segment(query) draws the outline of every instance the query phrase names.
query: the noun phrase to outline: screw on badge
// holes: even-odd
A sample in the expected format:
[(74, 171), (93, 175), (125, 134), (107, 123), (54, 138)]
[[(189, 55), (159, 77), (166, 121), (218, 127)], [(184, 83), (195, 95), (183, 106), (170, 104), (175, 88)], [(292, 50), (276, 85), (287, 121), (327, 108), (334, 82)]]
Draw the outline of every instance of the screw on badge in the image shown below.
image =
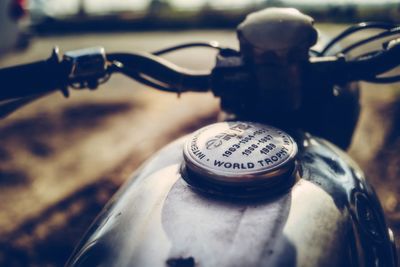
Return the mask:
[(204, 183), (228, 187), (245, 188), (253, 187), (262, 185), (263, 188), (274, 186), (286, 181), (293, 172), (295, 164), (294, 160), (297, 153), (297, 146), (293, 138), (283, 131), (273, 127), (261, 124), (250, 122), (221, 122), (203, 128), (195, 132), (187, 142), (184, 148), (184, 155), (186, 168), (191, 174), (184, 177), (190, 184), (197, 183)]

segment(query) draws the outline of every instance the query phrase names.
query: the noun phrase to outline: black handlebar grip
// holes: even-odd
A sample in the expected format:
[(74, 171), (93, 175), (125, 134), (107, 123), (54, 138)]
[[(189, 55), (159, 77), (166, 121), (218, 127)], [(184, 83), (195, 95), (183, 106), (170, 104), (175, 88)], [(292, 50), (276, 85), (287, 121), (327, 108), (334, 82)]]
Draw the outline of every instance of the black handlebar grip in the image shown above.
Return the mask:
[(21, 65), (0, 69), (0, 101), (5, 100), (36, 95), (49, 92), (58, 89), (62, 89), (62, 87), (66, 85), (66, 78), (65, 71), (63, 71), (61, 62), (59, 63), (57, 54), (53, 53), (52, 57), (47, 60), (40, 61), (28, 64)]

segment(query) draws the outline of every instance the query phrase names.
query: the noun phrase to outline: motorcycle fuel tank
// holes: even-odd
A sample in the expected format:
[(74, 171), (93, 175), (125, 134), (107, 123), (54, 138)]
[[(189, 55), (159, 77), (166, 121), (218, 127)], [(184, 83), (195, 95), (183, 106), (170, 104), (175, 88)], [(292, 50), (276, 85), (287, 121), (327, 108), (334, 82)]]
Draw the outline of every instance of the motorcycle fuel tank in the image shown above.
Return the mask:
[(384, 220), (382, 210), (374, 193), (355, 164), (340, 150), (328, 142), (301, 132), (292, 133), (293, 138), (283, 131), (269, 126), (248, 122), (224, 122), (211, 125), (168, 145), (149, 160), (125, 185), (111, 200), (93, 224), (66, 266), (152, 266), (180, 267), (203, 266), (217, 267), (304, 266), (395, 266), (395, 257), (391, 236)]

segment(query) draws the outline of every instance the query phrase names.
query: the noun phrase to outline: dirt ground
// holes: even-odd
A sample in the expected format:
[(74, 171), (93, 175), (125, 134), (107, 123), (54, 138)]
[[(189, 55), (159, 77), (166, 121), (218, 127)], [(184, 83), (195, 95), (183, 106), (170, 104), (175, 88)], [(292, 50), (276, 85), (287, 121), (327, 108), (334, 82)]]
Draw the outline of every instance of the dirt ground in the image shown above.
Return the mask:
[[(363, 84), (361, 102), (363, 107), (359, 122), (349, 152), (364, 171), (368, 179), (375, 188), (383, 206), (388, 224), (394, 232), (397, 244), (400, 244), (400, 185), (399, 181), (400, 173), (400, 112), (400, 87), (396, 85), (389, 86), (379, 85)], [(398, 255), (400, 251), (398, 245)]]
[[(209, 94), (188, 94), (181, 97), (148, 89), (122, 76), (116, 76), (95, 92), (75, 91), (67, 101), (59, 94), (50, 95), (26, 107), (0, 122), (0, 266), (60, 266), (64, 263), (79, 239), (96, 215), (128, 176), (147, 158), (155, 151), (171, 140), (215, 120), (219, 102)], [(361, 101), (363, 106), (360, 120), (349, 152), (365, 171), (378, 193), (386, 213), (389, 224), (393, 229), (400, 245), (400, 183), (396, 181), (400, 175), (400, 158), (398, 154), (400, 147), (400, 86), (380, 86), (363, 84)], [(215, 39), (226, 45), (236, 46), (234, 32), (202, 32), (146, 33), (49, 37), (36, 40), (26, 52), (5, 58), (0, 65), (9, 65), (46, 57), (54, 44), (58, 44), (65, 50), (101, 44), (109, 51), (148, 51), (185, 41)], [(180, 65), (200, 69), (209, 67), (213, 61), (213, 53), (195, 53), (191, 51), (169, 57)]]

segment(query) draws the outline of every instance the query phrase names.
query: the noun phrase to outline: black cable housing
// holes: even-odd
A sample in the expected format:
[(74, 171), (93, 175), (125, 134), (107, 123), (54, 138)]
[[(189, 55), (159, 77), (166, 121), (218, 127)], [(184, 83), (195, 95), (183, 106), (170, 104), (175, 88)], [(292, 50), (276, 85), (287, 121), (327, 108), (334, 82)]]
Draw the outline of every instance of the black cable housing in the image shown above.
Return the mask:
[(370, 29), (376, 29), (389, 30), (397, 26), (395, 25), (397, 24), (382, 22), (362, 22), (348, 28), (334, 38), (327, 44), (326, 45), (320, 53), (321, 57), (322, 56), (326, 55), (329, 50), (340, 41), (354, 33), (365, 30)]
[(157, 56), (172, 52), (183, 49), (197, 47), (201, 47), (212, 48), (220, 51), (220, 50), (224, 49), (219, 46), (218, 42), (214, 41), (209, 41), (211, 42), (195, 42), (185, 43), (178, 45), (155, 51), (156, 52), (152, 52), (152, 54)]

